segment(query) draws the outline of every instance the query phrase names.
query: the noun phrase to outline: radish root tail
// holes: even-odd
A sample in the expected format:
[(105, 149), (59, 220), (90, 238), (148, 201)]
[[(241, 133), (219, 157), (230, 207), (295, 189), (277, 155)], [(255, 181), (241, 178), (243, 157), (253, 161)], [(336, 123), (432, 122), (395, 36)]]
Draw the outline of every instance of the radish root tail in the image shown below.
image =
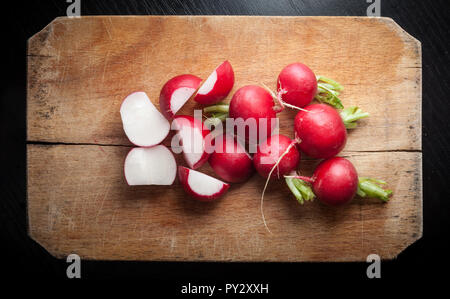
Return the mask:
[(266, 85), (263, 83), (260, 84), (270, 93), (272, 97), (276, 100), (280, 107), (276, 112), (280, 112), (284, 110), (285, 106), (286, 107), (293, 109), (309, 112), (308, 110), (292, 105), (287, 103), (282, 100), (282, 95), (288, 92), (285, 89), (281, 88), (280, 89), (276, 94)]

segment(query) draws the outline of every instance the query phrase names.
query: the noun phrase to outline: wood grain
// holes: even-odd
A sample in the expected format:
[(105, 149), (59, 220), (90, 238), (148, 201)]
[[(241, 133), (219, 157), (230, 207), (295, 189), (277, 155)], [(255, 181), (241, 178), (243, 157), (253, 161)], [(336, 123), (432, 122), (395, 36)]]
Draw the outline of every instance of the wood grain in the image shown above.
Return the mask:
[[(408, 35), (389, 18), (339, 17), (190, 17), (85, 17), (78, 19), (58, 18), (38, 34), (29, 40), (28, 59), (28, 141), (130, 145), (123, 131), (119, 113), (120, 104), (127, 95), (134, 91), (145, 91), (157, 106), (161, 86), (173, 76), (184, 73), (192, 73), (205, 79), (225, 58), (232, 62), (236, 78), (234, 90), (244, 85), (264, 83), (275, 89), (277, 76), (284, 66), (295, 61), (303, 61), (317, 73), (335, 79), (344, 85), (343, 101), (346, 106), (357, 105), (374, 116), (361, 122), (358, 130), (353, 131), (347, 145), (347, 150), (356, 151), (401, 150), (421, 150), (421, 62), (420, 43)], [(287, 111), (280, 118), (281, 133), (293, 136), (291, 121), (296, 111)], [(179, 113), (190, 113), (196, 104), (192, 102)]]
[[(277, 261), (364, 261), (369, 253), (376, 253), (385, 259), (393, 258), (422, 235), (421, 70), (421, 44), (388, 18), (328, 17), (83, 17), (78, 19), (58, 18), (28, 41), (27, 139), (30, 143), (49, 142), (55, 145), (28, 144), (28, 211), (30, 236), (59, 258), (74, 252), (87, 259), (140, 260)], [(255, 175), (247, 184), (233, 185), (226, 197), (215, 203), (205, 205), (187, 198), (178, 184), (168, 188), (151, 186), (129, 187), (125, 184), (122, 171), (129, 143), (123, 132), (118, 108), (126, 95), (135, 90), (144, 90), (156, 105), (160, 89), (166, 80), (181, 73), (192, 73), (205, 78), (224, 59), (231, 60), (236, 76), (235, 89), (246, 84), (265, 83), (274, 88), (277, 75), (283, 66), (294, 61), (301, 61), (309, 65), (315, 72), (335, 79), (346, 86), (342, 98), (346, 106), (357, 105), (371, 113), (371, 117), (360, 122), (359, 129), (351, 131), (344, 155), (349, 157), (361, 175), (386, 179), (395, 195), (387, 205), (374, 200), (357, 199), (344, 208), (334, 209), (315, 202), (299, 206), (282, 182), (272, 181), (265, 200), (265, 216), (274, 235), (269, 235), (263, 226), (259, 209), (259, 199), (264, 181)], [(292, 137), (293, 110), (280, 113), (281, 132)], [(305, 173), (312, 172), (315, 161), (302, 161), (301, 171)], [(181, 111), (190, 114), (195, 105), (190, 103)], [(200, 170), (211, 173), (211, 169), (206, 166)]]
[[(345, 261), (364, 260), (368, 254), (376, 252), (384, 258), (392, 258), (421, 235), (422, 220), (421, 182), (420, 153), (412, 152), (342, 153), (354, 163), (361, 176), (382, 177), (389, 181), (395, 195), (387, 205), (376, 200), (356, 199), (349, 205), (338, 209), (326, 206), (318, 202), (310, 202), (303, 205), (298, 204), (282, 181), (272, 181), (265, 198), (264, 213), (273, 235), (269, 234), (263, 225), (260, 210), (260, 193), (265, 181), (256, 176), (244, 184), (234, 184), (224, 198), (216, 202), (207, 204), (188, 198), (177, 182), (172, 188), (160, 186), (147, 186), (129, 187), (123, 181), (123, 162), (129, 147), (115, 146), (28, 145), (28, 157), (29, 215), (30, 235), (57, 257), (63, 257), (72, 251), (87, 259), (249, 261)], [(301, 163), (302, 173), (311, 173), (317, 161), (308, 160)], [(211, 169), (207, 166), (202, 170), (211, 174)], [(178, 162), (183, 164), (182, 157), (178, 157)]]

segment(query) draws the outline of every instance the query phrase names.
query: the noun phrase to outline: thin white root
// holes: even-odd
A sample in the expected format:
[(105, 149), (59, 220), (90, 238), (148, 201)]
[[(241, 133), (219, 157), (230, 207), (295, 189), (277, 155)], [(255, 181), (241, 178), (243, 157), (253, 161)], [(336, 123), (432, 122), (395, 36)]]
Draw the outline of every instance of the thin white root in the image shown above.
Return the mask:
[(275, 169), (276, 168), (277, 168), (282, 159), (291, 149), (297, 142), (295, 141), (289, 145), (284, 153), (280, 156), (278, 160), (273, 167), (269, 173), (267, 180), (266, 180), (264, 188), (262, 192), (260, 208), (261, 212), (262, 219), (266, 229), (267, 229), (270, 234), (272, 234), (272, 233), (268, 227), (266, 222), (263, 210), (263, 207), (264, 195), (269, 182), (272, 174)]
[(282, 100), (282, 94), (288, 92), (282, 89), (280, 91), (278, 94), (275, 94), (268, 86), (263, 83), (261, 83), (266, 90), (272, 95), (272, 97), (276, 99), (282, 108), (287, 107), (298, 110), (303, 111), (309, 112), (308, 110), (292, 105), (287, 103)]

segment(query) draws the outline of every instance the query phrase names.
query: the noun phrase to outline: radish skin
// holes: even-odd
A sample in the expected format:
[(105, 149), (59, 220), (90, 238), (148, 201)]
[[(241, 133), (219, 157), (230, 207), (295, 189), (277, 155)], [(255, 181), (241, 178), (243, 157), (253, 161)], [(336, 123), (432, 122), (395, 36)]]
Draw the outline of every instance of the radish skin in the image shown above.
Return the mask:
[(313, 104), (306, 107), (309, 112), (301, 111), (296, 115), (294, 122), (295, 136), (300, 139), (299, 149), (307, 155), (313, 158), (320, 159), (324, 159), (332, 157), (338, 154), (345, 146), (347, 139), (347, 133), (346, 128), (338, 112), (330, 106), (325, 104)]
[(294, 63), (285, 67), (280, 73), (277, 80), (277, 87), (278, 93), (282, 93), (282, 100), (291, 105), (302, 108), (309, 104), (313, 99), (317, 92), (317, 80), (315, 75), (311, 69), (302, 63)]
[(203, 84), (202, 84), (194, 98), (195, 101), (201, 104), (206, 105), (211, 105), (219, 102), (223, 100), (229, 94), (232, 89), (234, 85), (234, 72), (232, 67), (229, 61), (225, 61), (215, 69)]
[(222, 179), (228, 182), (235, 183), (240, 183), (246, 181), (254, 172), (252, 157), (247, 153), (243, 145), (238, 142), (235, 137), (229, 134), (224, 134), (215, 138), (215, 150), (211, 155), (209, 159), (209, 163), (217, 175)]
[(184, 74), (172, 78), (166, 82), (161, 90), (160, 94), (159, 101), (161, 112), (166, 118), (170, 120), (189, 99), (195, 92), (199, 87), (201, 83), (202, 79), (196, 76), (188, 74)]

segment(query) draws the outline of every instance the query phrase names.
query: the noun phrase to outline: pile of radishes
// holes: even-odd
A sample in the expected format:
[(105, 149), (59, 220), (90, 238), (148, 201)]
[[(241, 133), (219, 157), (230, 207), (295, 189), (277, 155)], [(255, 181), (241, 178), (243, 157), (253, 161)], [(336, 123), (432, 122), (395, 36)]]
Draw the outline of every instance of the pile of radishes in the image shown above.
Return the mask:
[[(159, 100), (161, 114), (144, 92), (135, 92), (125, 98), (120, 109), (124, 130), (130, 141), (138, 147), (131, 150), (126, 158), (124, 167), (125, 177), (129, 185), (172, 185), (177, 175), (186, 193), (199, 200), (210, 201), (222, 196), (230, 187), (228, 183), (242, 183), (249, 179), (256, 170), (266, 181), (261, 198), (261, 213), (264, 193), (270, 178), (284, 178), (289, 188), (300, 203), (316, 197), (324, 203), (336, 206), (349, 202), (356, 194), (363, 197), (379, 198), (387, 202), (392, 191), (383, 189), (383, 181), (366, 178), (359, 178), (355, 167), (346, 159), (337, 156), (345, 146), (347, 139), (347, 129), (356, 128), (356, 121), (369, 115), (357, 107), (344, 108), (339, 96), (343, 88), (340, 84), (330, 79), (316, 75), (304, 64), (294, 63), (285, 67), (278, 76), (276, 93), (265, 86), (250, 85), (239, 88), (228, 103), (222, 102), (234, 87), (234, 73), (230, 63), (225, 61), (204, 81), (195, 75), (180, 75), (169, 80), (162, 88)], [(286, 107), (300, 110), (293, 121), (294, 139), (274, 132), (278, 124), (277, 113), (281, 113)], [(314, 172), (313, 177), (304, 177), (299, 171), (302, 152), (313, 159), (323, 159)], [(199, 115), (176, 115), (182, 106), (191, 99), (206, 106)], [(221, 181), (198, 171), (207, 161)], [(170, 129), (176, 132), (171, 141), (171, 150), (160, 143), (168, 136)], [(176, 153), (182, 153), (187, 166), (177, 166), (172, 151)], [(204, 122), (203, 115), (209, 115)], [(314, 98), (318, 103), (311, 104)]]

